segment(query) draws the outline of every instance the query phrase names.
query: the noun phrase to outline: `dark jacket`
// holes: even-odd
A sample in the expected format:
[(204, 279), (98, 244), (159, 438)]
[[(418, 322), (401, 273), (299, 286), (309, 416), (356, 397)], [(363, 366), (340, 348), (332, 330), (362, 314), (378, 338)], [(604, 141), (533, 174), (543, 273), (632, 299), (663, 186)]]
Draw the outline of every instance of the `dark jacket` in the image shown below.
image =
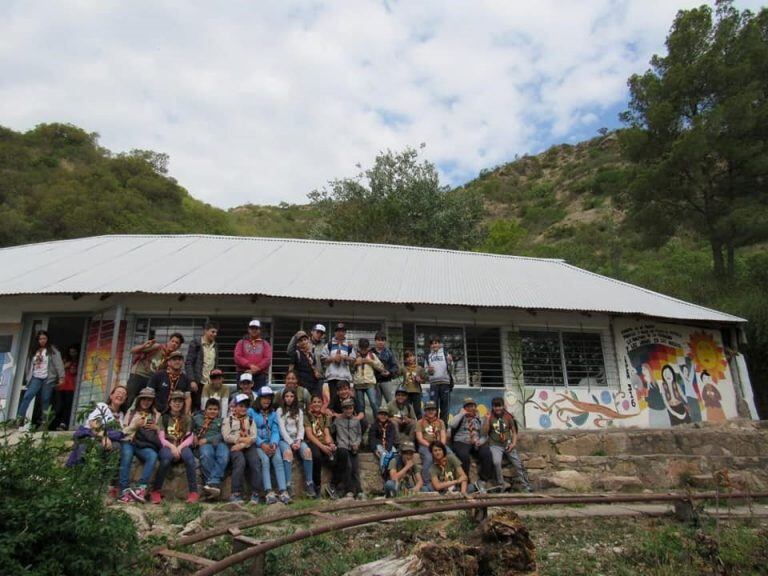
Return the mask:
[[(185, 362), (185, 373), (188, 380), (192, 382), (202, 383), (203, 362), (204, 358), (201, 337), (193, 339), (189, 344), (188, 350)], [(214, 360), (212, 366), (217, 366), (217, 355), (218, 349), (214, 341)]]
[(370, 426), (369, 435), (369, 446), (371, 451), (375, 452), (376, 446), (381, 445), (388, 451), (393, 449), (398, 444), (398, 435), (396, 425), (389, 420), (384, 428), (378, 420), (378, 419)]
[(379, 371), (375, 375), (377, 382), (384, 382), (389, 381), (399, 375), (400, 369), (394, 352), (389, 348), (385, 348), (380, 352), (374, 348), (373, 351), (378, 357), (384, 366), (385, 370), (391, 373), (387, 376), (383, 376)]

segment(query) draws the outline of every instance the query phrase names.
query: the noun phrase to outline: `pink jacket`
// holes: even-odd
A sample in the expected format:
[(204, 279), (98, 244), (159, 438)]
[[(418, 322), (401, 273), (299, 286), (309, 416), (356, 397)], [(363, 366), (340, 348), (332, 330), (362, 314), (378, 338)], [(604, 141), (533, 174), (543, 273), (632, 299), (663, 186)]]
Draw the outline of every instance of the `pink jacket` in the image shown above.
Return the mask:
[(266, 373), (271, 363), (272, 355), (272, 350), (270, 344), (261, 338), (254, 343), (250, 338), (244, 338), (237, 342), (234, 354), (235, 363), (238, 373), (249, 371), (252, 364), (258, 366), (261, 373)]

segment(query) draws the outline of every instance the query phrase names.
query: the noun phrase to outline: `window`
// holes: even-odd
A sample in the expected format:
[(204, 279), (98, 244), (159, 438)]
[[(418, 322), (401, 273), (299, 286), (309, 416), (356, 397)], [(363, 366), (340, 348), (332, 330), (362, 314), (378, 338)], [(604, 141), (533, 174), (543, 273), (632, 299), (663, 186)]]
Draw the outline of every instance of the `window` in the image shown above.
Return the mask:
[(521, 352), (523, 365), (524, 381), (527, 386), (606, 386), (606, 379), (601, 337), (599, 333), (589, 332), (565, 332), (521, 331)]
[(504, 383), (500, 330), (496, 328), (467, 327), (465, 331), (466, 337), (467, 361), (471, 386), (496, 387), (503, 387)]

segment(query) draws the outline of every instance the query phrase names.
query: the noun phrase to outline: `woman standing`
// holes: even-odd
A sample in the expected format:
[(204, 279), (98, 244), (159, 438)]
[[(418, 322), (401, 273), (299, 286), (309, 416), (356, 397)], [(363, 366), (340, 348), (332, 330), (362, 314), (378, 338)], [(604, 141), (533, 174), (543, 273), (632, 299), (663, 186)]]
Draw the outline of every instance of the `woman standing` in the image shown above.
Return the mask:
[[(41, 396), (41, 408), (44, 415), (50, 407), (54, 386), (64, 384), (65, 370), (60, 352), (50, 343), (48, 334), (45, 330), (41, 330), (36, 333), (37, 346), (32, 353), (27, 368), (27, 387), (17, 413), (17, 419), (20, 424), (24, 423), (27, 411), (32, 401), (39, 395)], [(24, 427), (28, 429), (28, 425)]]
[(79, 350), (77, 346), (71, 345), (68, 350), (64, 363), (65, 376), (63, 384), (57, 386), (54, 392), (54, 398), (53, 402), (55, 415), (52, 425), (53, 429), (65, 430), (69, 428), (70, 417), (75, 389), (79, 358)]

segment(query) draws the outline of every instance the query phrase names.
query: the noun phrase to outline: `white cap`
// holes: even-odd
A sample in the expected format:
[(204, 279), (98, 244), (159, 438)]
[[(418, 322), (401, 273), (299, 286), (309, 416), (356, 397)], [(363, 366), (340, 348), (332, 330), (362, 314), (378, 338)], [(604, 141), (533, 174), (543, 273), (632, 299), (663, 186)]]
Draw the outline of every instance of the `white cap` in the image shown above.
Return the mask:
[(234, 401), (235, 405), (245, 401), (249, 401), (250, 397), (246, 394), (240, 393), (235, 396)]
[(249, 327), (259, 327), (260, 329), (261, 325), (260, 320), (256, 319), (250, 320)]
[(252, 382), (253, 380), (253, 375), (249, 372), (243, 372), (240, 376), (240, 381), (248, 381)]
[(271, 387), (265, 385), (260, 388), (258, 392), (258, 396), (260, 397), (267, 396), (274, 396), (275, 394)]
[(322, 324), (316, 324), (313, 328), (313, 330), (318, 331), (326, 332), (326, 327)]

